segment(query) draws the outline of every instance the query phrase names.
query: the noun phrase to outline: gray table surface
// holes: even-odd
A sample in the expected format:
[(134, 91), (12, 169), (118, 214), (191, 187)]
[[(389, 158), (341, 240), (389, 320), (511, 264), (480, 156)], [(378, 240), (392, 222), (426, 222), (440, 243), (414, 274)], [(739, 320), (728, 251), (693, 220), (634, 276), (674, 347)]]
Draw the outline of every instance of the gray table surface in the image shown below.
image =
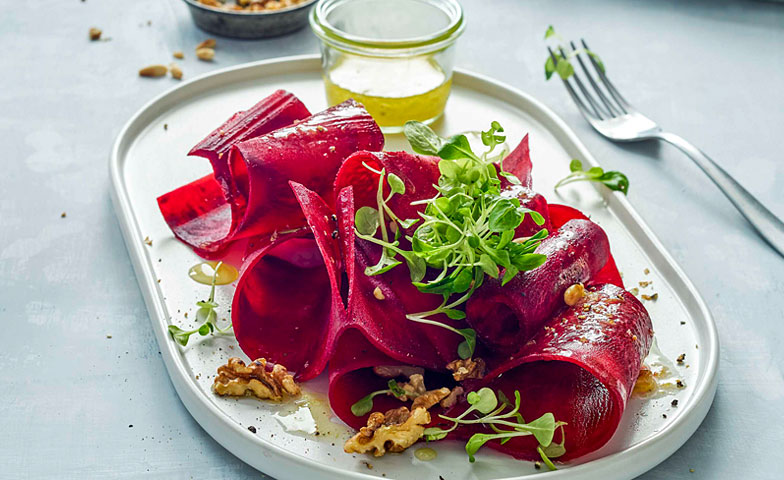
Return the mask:
[[(187, 77), (247, 61), (317, 51), (317, 42), (308, 30), (266, 41), (220, 40), (215, 63), (197, 62), (192, 54), (194, 45), (208, 36), (194, 27), (182, 2), (174, 0), (104, 1), (42, 0), (17, 2), (0, 10), (0, 146), (0, 319), (0, 478), (256, 478), (263, 477), (212, 440), (183, 408), (166, 374), (109, 198), (107, 159), (111, 144), (127, 118), (151, 98), (176, 84), (173, 79), (139, 79), (139, 67), (170, 60), (172, 51), (182, 49), (189, 57), (181, 63)], [(643, 111), (704, 149), (779, 215), (784, 215), (782, 136), (784, 118), (784, 4), (718, 1), (564, 1), (464, 0), (469, 25), (459, 44), (457, 65), (506, 81), (540, 98), (561, 115), (605, 167), (624, 170), (631, 179), (630, 200), (699, 288), (715, 315), (722, 341), (720, 379), (716, 401), (702, 426), (683, 448), (643, 477), (648, 480), (682, 478), (782, 478), (784, 456), (780, 452), (784, 422), (784, 352), (781, 329), (784, 306), (784, 260), (765, 245), (710, 182), (675, 149), (654, 144), (623, 147), (605, 142), (588, 128), (558, 83), (544, 83), (542, 33), (553, 22), (563, 34), (584, 35), (602, 56), (615, 82)], [(89, 43), (86, 30), (95, 25), (112, 41)]]

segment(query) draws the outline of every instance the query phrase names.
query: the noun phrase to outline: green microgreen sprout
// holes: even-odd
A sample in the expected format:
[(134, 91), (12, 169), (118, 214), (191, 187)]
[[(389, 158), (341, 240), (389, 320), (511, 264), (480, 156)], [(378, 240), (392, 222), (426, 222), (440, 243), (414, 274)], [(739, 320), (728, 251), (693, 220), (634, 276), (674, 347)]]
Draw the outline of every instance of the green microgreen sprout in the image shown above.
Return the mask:
[(219, 305), (215, 301), (215, 286), (219, 268), (223, 262), (218, 262), (213, 271), (210, 294), (208, 300), (198, 301), (196, 304), (199, 308), (196, 313), (196, 318), (198, 322), (203, 322), (198, 328), (191, 330), (184, 330), (175, 325), (171, 325), (167, 328), (171, 336), (175, 341), (183, 346), (187, 345), (191, 336), (196, 333), (202, 336), (206, 336), (212, 333), (225, 334), (229, 333), (232, 328), (232, 324), (223, 330), (218, 325), (216, 309)]
[(599, 56), (594, 52), (586, 48), (581, 48), (567, 52), (565, 58), (561, 51), (568, 51), (561, 46), (568, 43), (557, 33), (551, 24), (545, 32), (544, 39), (554, 41), (553, 53), (556, 58), (557, 64), (549, 54), (545, 63), (545, 74), (546, 80), (550, 79), (555, 72), (565, 81), (574, 74), (574, 68), (571, 62), (572, 58), (581, 53), (589, 55), (594, 61), (603, 74), (606, 71), (603, 63)]
[[(471, 358), (476, 346), (476, 332), (470, 328), (457, 328), (429, 318), (442, 313), (452, 320), (465, 319), (465, 313), (460, 308), (481, 285), (486, 275), (497, 279), (503, 273), (502, 284), (506, 284), (520, 272), (539, 267), (547, 258), (533, 252), (547, 234), (546, 228), (528, 238), (515, 240), (515, 230), (529, 215), (537, 225), (544, 225), (543, 215), (522, 206), (518, 198), (502, 196), (500, 174), (512, 183), (521, 183), (513, 174), (496, 169), (496, 162), (502, 162), (506, 137), (502, 126), (494, 120), (488, 130), (478, 134), (486, 150), (480, 154), (474, 152), (465, 134), (442, 138), (429, 127), (419, 122), (409, 121), (403, 129), (415, 153), (440, 156), (439, 168), (440, 176), (435, 196), (411, 204), (426, 205), (420, 219), (400, 220), (387, 204), (395, 194), (405, 194), (405, 184), (398, 176), (364, 166), (379, 175), (376, 208), (366, 206), (356, 210), (355, 229), (357, 237), (383, 246), (377, 265), (366, 268), (366, 275), (379, 275), (406, 261), (412, 282), (421, 292), (440, 295), (444, 298), (438, 307), (430, 311), (408, 314), (406, 319), (447, 329), (463, 337), (457, 351), (461, 359)], [(387, 228), (387, 216), (391, 225), (399, 225), (391, 239)], [(401, 236), (410, 244), (410, 251), (401, 246)], [(383, 195), (385, 178), (390, 190), (388, 197)], [(402, 235), (416, 224), (416, 230), (410, 235)]]
[[(533, 435), (539, 443), (537, 450), (548, 468), (555, 469), (549, 457), (555, 458), (565, 454), (563, 430), (564, 422), (557, 421), (552, 413), (546, 413), (537, 419), (527, 423), (523, 419), (520, 411), (521, 397), (519, 391), (515, 391), (515, 402), (513, 406), (504, 394), (499, 390), (497, 395), (492, 389), (486, 387), (468, 394), (467, 399), (469, 406), (463, 413), (456, 417), (438, 416), (443, 419), (454, 423), (448, 430), (434, 427), (426, 428), (423, 435), (427, 441), (434, 441), (443, 439), (460, 425), (482, 424), (489, 427), (496, 433), (477, 433), (471, 436), (464, 447), (471, 463), (475, 461), (475, 453), (489, 441), (500, 440), (502, 444), (515, 437), (528, 436)], [(555, 431), (561, 429), (562, 439), (560, 444), (553, 444)]]
[(374, 397), (385, 394), (390, 394), (399, 398), (404, 397), (414, 398), (418, 395), (412, 392), (408, 392), (402, 389), (394, 379), (390, 379), (388, 382), (388, 389), (375, 391), (362, 398), (351, 406), (351, 410), (352, 414), (358, 417), (362, 416), (368, 413), (372, 410)]
[(620, 192), (627, 195), (629, 187), (629, 181), (625, 174), (618, 171), (605, 171), (600, 167), (592, 167), (587, 170), (583, 170), (583, 166), (581, 161), (577, 159), (573, 159), (570, 164), (570, 169), (571, 173), (559, 181), (554, 187), (556, 190), (561, 186), (580, 181), (589, 181), (603, 184), (611, 190)]

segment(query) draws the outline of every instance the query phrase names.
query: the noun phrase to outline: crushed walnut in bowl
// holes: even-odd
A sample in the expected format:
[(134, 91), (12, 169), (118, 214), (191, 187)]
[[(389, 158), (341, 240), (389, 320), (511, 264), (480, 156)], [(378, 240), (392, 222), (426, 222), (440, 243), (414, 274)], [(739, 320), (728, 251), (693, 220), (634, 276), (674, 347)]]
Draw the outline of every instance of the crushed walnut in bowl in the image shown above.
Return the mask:
[(317, 0), (184, 0), (189, 9), (195, 24), (201, 29), (218, 35), (237, 38), (254, 39), (277, 36), (292, 32), (301, 28), (307, 24), (310, 7)]

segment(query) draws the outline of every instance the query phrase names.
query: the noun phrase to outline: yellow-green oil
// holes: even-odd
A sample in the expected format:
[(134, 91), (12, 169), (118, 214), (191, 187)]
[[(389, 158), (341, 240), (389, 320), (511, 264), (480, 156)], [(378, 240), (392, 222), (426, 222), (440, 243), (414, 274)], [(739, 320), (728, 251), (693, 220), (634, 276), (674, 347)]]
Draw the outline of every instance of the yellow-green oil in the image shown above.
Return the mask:
[(450, 92), (451, 80), (433, 59), (424, 56), (398, 59), (351, 56), (343, 56), (326, 74), (324, 78), (327, 98), (330, 105), (334, 105), (351, 98), (363, 104), (379, 125), (387, 132), (400, 130), (406, 121), (413, 120), (429, 123), (436, 119), (442, 114)]
[(221, 262), (219, 267), (217, 261), (205, 261), (192, 266), (189, 270), (188, 274), (191, 279), (199, 283), (211, 286), (214, 276), (216, 285), (223, 285), (230, 284), (238, 278), (238, 272), (236, 268), (230, 264)]
[(433, 460), (437, 457), (437, 453), (434, 449), (427, 447), (422, 447), (415, 450), (414, 454), (417, 459), (421, 461), (429, 461)]

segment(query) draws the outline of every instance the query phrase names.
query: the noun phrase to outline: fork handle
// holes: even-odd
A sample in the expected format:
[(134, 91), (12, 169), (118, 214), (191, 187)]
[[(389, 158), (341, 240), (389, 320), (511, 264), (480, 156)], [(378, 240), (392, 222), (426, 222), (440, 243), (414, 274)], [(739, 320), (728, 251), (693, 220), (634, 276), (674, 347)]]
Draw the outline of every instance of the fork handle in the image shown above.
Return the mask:
[(784, 223), (778, 218), (723, 169), (698, 148), (679, 136), (668, 132), (659, 132), (656, 137), (675, 146), (687, 155), (716, 185), (757, 231), (780, 255), (784, 256)]

